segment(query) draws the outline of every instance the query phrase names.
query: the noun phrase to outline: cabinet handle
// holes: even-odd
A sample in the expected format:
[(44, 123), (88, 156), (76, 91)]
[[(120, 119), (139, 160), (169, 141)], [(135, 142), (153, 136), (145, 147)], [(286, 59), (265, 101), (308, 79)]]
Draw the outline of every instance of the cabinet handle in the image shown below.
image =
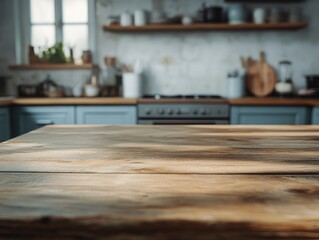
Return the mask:
[(36, 124), (39, 125), (52, 125), (55, 123), (51, 120), (36, 120)]

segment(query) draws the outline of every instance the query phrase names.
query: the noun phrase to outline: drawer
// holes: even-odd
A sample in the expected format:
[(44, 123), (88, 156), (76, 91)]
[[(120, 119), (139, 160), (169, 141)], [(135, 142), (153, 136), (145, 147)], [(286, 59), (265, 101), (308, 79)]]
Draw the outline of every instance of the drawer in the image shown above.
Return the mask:
[(273, 106), (262, 106), (258, 107), (254, 106), (235, 106), (231, 108), (231, 124), (239, 124), (274, 125), (301, 125), (310, 124), (310, 111), (308, 107), (302, 107), (304, 106), (299, 107)]
[(15, 123), (15, 127), (14, 127), (16, 135), (20, 135), (36, 129), (42, 127), (46, 125), (59, 124), (75, 124), (75, 111), (73, 106), (51, 106), (47, 107), (39, 106), (34, 106), (30, 107), (17, 107), (14, 109)]
[(136, 106), (76, 106), (76, 120), (77, 124), (110, 124), (114, 125), (129, 124), (137, 124), (137, 110)]

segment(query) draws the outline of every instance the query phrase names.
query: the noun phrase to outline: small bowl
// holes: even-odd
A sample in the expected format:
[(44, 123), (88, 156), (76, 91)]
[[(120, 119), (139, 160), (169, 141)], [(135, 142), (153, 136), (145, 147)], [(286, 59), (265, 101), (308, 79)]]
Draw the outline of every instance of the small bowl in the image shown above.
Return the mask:
[(88, 97), (97, 97), (99, 94), (99, 87), (92, 85), (89, 84), (85, 85), (84, 92), (85, 90), (85, 96)]

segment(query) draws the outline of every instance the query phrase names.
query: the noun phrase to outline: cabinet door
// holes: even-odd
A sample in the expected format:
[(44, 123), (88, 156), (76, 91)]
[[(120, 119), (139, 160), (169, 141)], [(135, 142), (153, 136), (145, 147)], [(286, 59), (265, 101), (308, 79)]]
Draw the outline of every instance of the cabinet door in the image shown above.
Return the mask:
[(10, 127), (9, 110), (6, 108), (0, 108), (0, 142), (6, 141), (6, 140), (10, 139)]
[(16, 135), (20, 135), (36, 129), (42, 127), (46, 125), (59, 124), (75, 124), (75, 111), (73, 106), (44, 106), (46, 107), (40, 106), (34, 106), (30, 107), (19, 107), (15, 109), (15, 126), (16, 132), (15, 130)]
[(310, 113), (307, 107), (275, 106), (233, 106), (231, 109), (231, 124), (250, 124), (263, 125), (261, 124), (268, 125), (302, 125), (310, 123)]
[(313, 108), (312, 113), (312, 124), (315, 125), (319, 125), (319, 107), (315, 107), (317, 108)]
[(78, 106), (76, 108), (77, 124), (110, 124), (114, 125), (127, 124), (137, 124), (137, 110), (135, 106)]

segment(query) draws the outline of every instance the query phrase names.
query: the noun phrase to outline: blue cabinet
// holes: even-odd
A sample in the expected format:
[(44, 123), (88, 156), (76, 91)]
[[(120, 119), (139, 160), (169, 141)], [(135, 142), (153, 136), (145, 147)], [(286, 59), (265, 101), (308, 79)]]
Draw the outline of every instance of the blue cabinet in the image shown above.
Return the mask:
[(15, 119), (14, 123), (15, 135), (20, 135), (41, 127), (46, 125), (59, 124), (75, 124), (75, 111), (73, 106), (30, 106), (26, 107), (16, 107), (14, 110), (14, 117)]
[(263, 124), (268, 125), (302, 125), (310, 123), (310, 110), (308, 107), (276, 106), (233, 106), (231, 109), (231, 124), (254, 124), (259, 125)]
[(137, 110), (136, 106), (76, 106), (76, 124), (110, 124), (114, 125), (125, 124), (137, 124)]
[(6, 141), (6, 140), (10, 139), (10, 121), (9, 112), (8, 108), (0, 108), (0, 142)]
[(319, 125), (319, 107), (315, 107), (314, 109), (313, 107), (312, 114), (312, 124), (315, 125)]

